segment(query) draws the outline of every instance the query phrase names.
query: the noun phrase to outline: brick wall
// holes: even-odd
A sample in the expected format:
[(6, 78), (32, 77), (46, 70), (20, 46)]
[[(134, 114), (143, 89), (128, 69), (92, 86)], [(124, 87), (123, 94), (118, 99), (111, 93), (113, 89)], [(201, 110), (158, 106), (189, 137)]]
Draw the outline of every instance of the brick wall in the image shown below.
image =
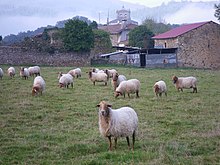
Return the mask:
[(55, 53), (53, 54), (38, 52), (31, 50), (27, 50), (24, 48), (16, 47), (0, 46), (0, 64), (20, 65), (38, 65), (57, 66), (74, 66), (78, 67), (83, 66), (89, 66), (90, 64), (90, 56), (87, 52), (87, 54), (78, 53), (80, 54), (74, 53)]

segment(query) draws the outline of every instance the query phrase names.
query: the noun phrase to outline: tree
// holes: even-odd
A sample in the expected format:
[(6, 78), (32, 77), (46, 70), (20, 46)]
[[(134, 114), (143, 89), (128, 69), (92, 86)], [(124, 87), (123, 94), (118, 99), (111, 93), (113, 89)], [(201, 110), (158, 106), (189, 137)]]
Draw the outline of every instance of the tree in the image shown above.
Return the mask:
[(93, 47), (94, 43), (94, 35), (92, 29), (86, 22), (75, 19), (77, 20), (70, 20), (66, 23), (64, 28), (63, 31), (63, 38), (64, 46), (67, 51), (84, 52), (88, 52)]
[(215, 12), (214, 16), (220, 21), (220, 2), (218, 5), (216, 3), (214, 7), (215, 7)]
[(93, 29), (98, 29), (98, 25), (96, 21), (93, 21), (89, 26)]
[(154, 35), (155, 34), (146, 27), (148, 26), (142, 25), (139, 26), (129, 32), (129, 45), (143, 48), (153, 48), (154, 46), (154, 41), (151, 39)]

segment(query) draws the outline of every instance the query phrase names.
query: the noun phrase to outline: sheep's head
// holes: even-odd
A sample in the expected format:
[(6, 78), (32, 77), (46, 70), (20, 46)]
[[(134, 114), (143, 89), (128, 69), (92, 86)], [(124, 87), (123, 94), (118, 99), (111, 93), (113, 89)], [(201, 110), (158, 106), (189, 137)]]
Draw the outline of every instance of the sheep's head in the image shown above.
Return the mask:
[(40, 92), (40, 88), (36, 86), (32, 88), (32, 96), (35, 96), (36, 95)]
[(159, 92), (159, 85), (155, 84), (154, 87), (154, 92), (157, 93)]
[(115, 91), (115, 95), (114, 93), (116, 99), (119, 95), (122, 95), (122, 92), (118, 91)]
[(118, 79), (118, 75), (119, 77), (118, 73), (113, 73), (112, 79), (113, 81), (117, 81)]
[(102, 101), (96, 106), (99, 107), (99, 111), (100, 115), (105, 116), (103, 117), (108, 117), (109, 115), (109, 108), (113, 106), (104, 101)]
[(62, 83), (59, 83), (59, 87), (62, 88), (66, 86)]
[(90, 71), (88, 72), (89, 78), (92, 78), (92, 71)]
[(24, 67), (22, 67), (21, 66), (20, 71), (24, 71)]
[(177, 76), (173, 76), (172, 79), (174, 84), (177, 82), (178, 78)]

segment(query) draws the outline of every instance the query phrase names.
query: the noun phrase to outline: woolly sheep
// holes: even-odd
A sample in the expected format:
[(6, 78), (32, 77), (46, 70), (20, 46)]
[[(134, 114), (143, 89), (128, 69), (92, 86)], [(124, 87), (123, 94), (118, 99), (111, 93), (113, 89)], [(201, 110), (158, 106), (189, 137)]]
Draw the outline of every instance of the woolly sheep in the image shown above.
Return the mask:
[(93, 83), (95, 86), (95, 82), (104, 82), (105, 84), (106, 86), (107, 84), (107, 80), (108, 82), (107, 75), (106, 73), (102, 73), (101, 71), (101, 73), (97, 73), (90, 71), (89, 72), (89, 78)]
[(116, 89), (122, 81), (126, 81), (127, 80), (125, 76), (123, 75), (119, 75), (118, 73), (114, 73), (112, 77), (112, 85), (114, 89), (115, 92)]
[(102, 101), (96, 106), (99, 107), (99, 130), (102, 136), (107, 137), (109, 142), (109, 150), (112, 150), (112, 144), (111, 137), (114, 137), (115, 143), (115, 150), (116, 148), (117, 142), (117, 138), (122, 137), (126, 137), (129, 149), (130, 149), (129, 135), (130, 136), (132, 136), (132, 149), (134, 150), (135, 137), (137, 132), (138, 124), (138, 117), (135, 111), (130, 107), (122, 107), (118, 109), (113, 109), (111, 108), (112, 106), (104, 101)]
[(91, 71), (97, 73), (105, 73), (105, 71), (103, 70), (101, 70), (97, 68), (92, 68)]
[(130, 93), (136, 93), (136, 97), (138, 98), (139, 97), (140, 85), (140, 81), (136, 79), (129, 79), (131, 80), (123, 81), (122, 81), (116, 89), (115, 92), (115, 97), (116, 99), (119, 95), (123, 95), (125, 99), (125, 95), (127, 92), (129, 99), (130, 97)]
[(81, 69), (79, 68), (75, 68), (77, 69), (73, 69), (68, 72), (70, 74), (74, 77), (79, 78), (77, 77), (81, 77)]
[(191, 76), (192, 77), (180, 77), (174, 76), (172, 77), (173, 83), (174, 83), (176, 88), (179, 92), (180, 89), (183, 93), (183, 88), (187, 89), (192, 88), (193, 88), (193, 93), (196, 92), (197, 94), (197, 89), (196, 84), (197, 86), (197, 80), (196, 78)]
[(73, 87), (73, 78), (71, 74), (67, 73), (68, 74), (62, 74), (62, 75), (59, 80), (59, 87), (62, 88), (62, 87), (69, 88), (67, 87), (71, 84), (72, 89)]
[(46, 84), (44, 80), (41, 76), (36, 76), (38, 77), (35, 77), (32, 89), (32, 94), (33, 96), (39, 94), (39, 92), (42, 96), (42, 94), (45, 90), (46, 86)]
[(166, 83), (164, 81), (160, 80), (161, 81), (157, 81), (154, 85), (153, 87), (154, 89), (155, 94), (158, 98), (158, 93), (160, 97), (161, 95), (162, 97), (162, 93), (164, 93), (167, 97), (167, 90)]
[(21, 67), (20, 70), (20, 76), (25, 79), (28, 79), (29, 75), (29, 72), (27, 68)]
[(7, 71), (9, 76), (11, 77), (11, 78), (15, 76), (15, 68), (13, 67), (9, 67)]
[(0, 78), (1, 80), (4, 74), (3, 70), (2, 69), (1, 67), (0, 70)]
[(113, 74), (116, 74), (118, 72), (114, 69), (106, 69), (105, 71), (106, 75), (107, 73), (108, 79), (113, 77)]
[(38, 66), (33, 66), (28, 68), (29, 74), (31, 76), (35, 76), (33, 75), (37, 76), (40, 76), (40, 67)]

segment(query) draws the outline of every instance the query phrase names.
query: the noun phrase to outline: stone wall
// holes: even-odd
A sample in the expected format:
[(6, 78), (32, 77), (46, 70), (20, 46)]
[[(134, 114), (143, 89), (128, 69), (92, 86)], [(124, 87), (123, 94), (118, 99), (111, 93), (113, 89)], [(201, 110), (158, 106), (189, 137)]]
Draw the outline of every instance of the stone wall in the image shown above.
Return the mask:
[(84, 66), (89, 66), (90, 64), (90, 56), (87, 52), (87, 54), (78, 53), (80, 54), (74, 53), (57, 53), (51, 54), (42, 52), (38, 52), (33, 50), (28, 50), (24, 48), (16, 47), (0, 46), (0, 64), (20, 65), (38, 65), (57, 66), (73, 66), (77, 67)]

